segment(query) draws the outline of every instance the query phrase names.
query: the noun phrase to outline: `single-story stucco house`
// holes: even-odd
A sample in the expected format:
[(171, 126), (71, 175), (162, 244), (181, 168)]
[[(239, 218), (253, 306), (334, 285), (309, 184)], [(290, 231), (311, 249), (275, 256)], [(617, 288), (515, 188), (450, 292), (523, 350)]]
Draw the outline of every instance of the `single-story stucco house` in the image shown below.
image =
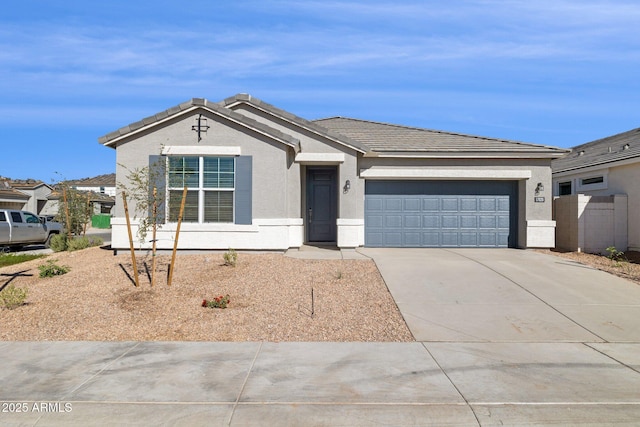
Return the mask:
[(640, 151), (640, 128), (632, 130), (573, 147), (572, 152), (566, 156), (552, 161), (554, 195), (560, 198), (556, 202), (556, 215), (559, 222), (558, 229), (559, 247), (570, 250), (581, 250), (589, 252), (604, 252), (605, 248), (613, 246), (622, 251), (632, 250), (640, 251)]
[[(492, 247), (549, 248), (554, 246), (554, 223), (552, 219), (551, 160), (566, 154), (567, 150), (554, 147), (339, 117), (309, 121), (246, 94), (239, 94), (218, 103), (196, 98), (98, 138), (102, 145), (116, 150), (117, 183), (127, 188), (130, 171), (152, 165), (161, 165), (161, 179), (156, 180), (158, 191), (166, 193), (168, 202), (162, 208), (165, 222), (158, 234), (157, 243), (160, 248), (172, 248), (183, 186), (189, 187), (178, 247), (188, 249), (265, 249), (282, 250), (308, 244), (333, 244), (340, 248), (369, 247)], [(118, 194), (112, 226), (112, 246), (117, 249), (129, 247), (123, 204)]]

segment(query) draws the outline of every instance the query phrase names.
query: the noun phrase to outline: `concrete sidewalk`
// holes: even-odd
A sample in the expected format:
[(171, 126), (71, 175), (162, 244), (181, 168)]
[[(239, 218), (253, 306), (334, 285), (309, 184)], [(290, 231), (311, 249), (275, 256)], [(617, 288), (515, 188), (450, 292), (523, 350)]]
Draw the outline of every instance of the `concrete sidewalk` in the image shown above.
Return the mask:
[[(451, 250), (361, 249), (357, 256), (374, 258), (408, 325), (419, 341), (407, 343), (114, 342), (0, 342), (0, 425), (95, 425), (346, 426), (609, 425), (639, 425), (640, 415), (640, 286), (582, 265), (530, 251), (504, 250)], [(340, 250), (323, 255), (338, 260)]]
[(293, 426), (306, 425), (354, 426), (385, 425), (393, 426), (548, 425), (636, 425), (640, 417), (640, 348), (638, 344), (516, 343), (301, 343), (106, 342), (0, 343), (1, 425), (78, 425)]

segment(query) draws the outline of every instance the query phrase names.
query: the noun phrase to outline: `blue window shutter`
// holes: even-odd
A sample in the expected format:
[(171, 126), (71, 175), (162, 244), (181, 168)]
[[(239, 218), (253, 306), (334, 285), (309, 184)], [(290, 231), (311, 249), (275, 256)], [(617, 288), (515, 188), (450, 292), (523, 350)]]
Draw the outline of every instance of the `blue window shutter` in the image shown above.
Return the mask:
[(236, 158), (235, 207), (235, 224), (252, 224), (252, 156), (240, 156)]
[[(149, 200), (152, 200), (153, 190), (154, 186), (157, 192), (158, 208), (157, 206), (158, 218), (158, 223), (164, 223), (166, 214), (165, 209), (166, 187), (166, 156), (152, 155), (149, 158)], [(148, 216), (151, 217), (153, 207), (150, 203)]]

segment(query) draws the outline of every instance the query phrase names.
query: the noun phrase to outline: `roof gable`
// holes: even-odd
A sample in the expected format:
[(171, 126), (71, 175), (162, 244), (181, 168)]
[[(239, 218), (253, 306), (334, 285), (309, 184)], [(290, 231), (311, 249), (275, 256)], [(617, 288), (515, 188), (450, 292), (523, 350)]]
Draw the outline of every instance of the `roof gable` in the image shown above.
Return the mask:
[(373, 152), (384, 154), (394, 153), (398, 155), (415, 155), (432, 153), (439, 156), (449, 154), (453, 155), (491, 153), (495, 155), (512, 155), (552, 157), (558, 157), (565, 154), (568, 150), (542, 145), (448, 132), (341, 117), (335, 117), (314, 121), (322, 126), (349, 137), (354, 140), (370, 147)]
[(346, 135), (337, 133), (314, 122), (295, 115), (265, 102), (248, 94), (238, 94), (224, 100), (219, 103), (223, 107), (232, 109), (239, 104), (247, 104), (271, 115), (286, 121), (313, 133), (359, 152), (364, 153), (370, 151), (368, 146), (352, 139)]
[(553, 172), (556, 173), (595, 166), (604, 165), (636, 158), (640, 161), (640, 128), (636, 128), (628, 131), (573, 147), (571, 153), (564, 157), (553, 161), (552, 166)]
[(203, 109), (217, 115), (239, 124), (244, 127), (252, 130), (284, 144), (292, 147), (297, 150), (299, 149), (299, 141), (291, 136), (262, 123), (202, 98), (195, 98), (137, 122), (128, 125), (101, 137), (97, 140), (103, 145), (114, 148), (116, 143), (139, 132), (159, 125), (162, 123), (179, 116), (189, 114), (199, 109)]

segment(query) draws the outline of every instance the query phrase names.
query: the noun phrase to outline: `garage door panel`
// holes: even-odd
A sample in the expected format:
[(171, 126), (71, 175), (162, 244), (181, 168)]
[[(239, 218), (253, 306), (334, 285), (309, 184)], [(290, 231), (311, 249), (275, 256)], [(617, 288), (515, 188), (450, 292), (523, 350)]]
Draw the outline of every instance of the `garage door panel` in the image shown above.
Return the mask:
[(384, 223), (384, 219), (382, 215), (376, 215), (370, 214), (366, 216), (365, 220), (368, 225), (370, 229), (376, 229), (383, 228)]
[[(515, 217), (517, 186), (514, 182), (436, 182), (432, 181), (422, 182), (409, 181), (375, 182), (370, 186), (368, 181), (365, 188), (365, 246), (417, 247), (507, 247), (515, 241), (513, 232), (516, 222)], [(449, 190), (452, 194), (444, 194)]]
[(459, 234), (459, 238), (460, 246), (467, 247), (474, 247), (478, 246), (478, 237), (477, 233), (473, 232), (474, 233), (464, 232), (460, 232)]
[(497, 226), (497, 220), (495, 216), (481, 215), (479, 218), (479, 223), (478, 228), (483, 229), (495, 229)]
[(431, 196), (433, 197), (426, 197), (422, 199), (422, 211), (425, 212), (439, 212), (440, 210), (440, 202), (439, 198), (435, 197)]
[(370, 213), (373, 212), (383, 212), (384, 202), (384, 200), (379, 198), (366, 198), (365, 201), (365, 207), (366, 211)]
[(510, 221), (510, 219), (508, 215), (500, 215), (498, 218), (498, 222), (497, 227), (500, 229), (509, 229)]
[(441, 224), (442, 228), (452, 228), (456, 229), (459, 228), (459, 217), (456, 215), (452, 215), (448, 214), (446, 215), (442, 215), (441, 218)]
[(414, 228), (419, 230), (421, 227), (421, 216), (419, 215), (407, 215), (405, 216), (404, 217), (404, 227), (407, 228)]
[(481, 212), (495, 212), (497, 208), (497, 204), (496, 199), (492, 197), (492, 198), (483, 197), (478, 199), (479, 205), (479, 209), (477, 209)]
[(473, 215), (461, 215), (460, 218), (460, 228), (464, 229), (467, 228), (476, 229), (478, 226), (478, 220), (477, 216)]
[(392, 214), (394, 215), (390, 215), (384, 216), (384, 224), (385, 228), (390, 229), (401, 228), (402, 226), (402, 221), (403, 217), (402, 215)]
[(440, 241), (440, 234), (439, 232), (429, 231), (423, 231), (422, 234), (421, 246), (424, 247), (437, 247), (441, 246)]
[(395, 198), (390, 198), (385, 200), (384, 205), (384, 210), (388, 212), (391, 211), (401, 212), (402, 211), (403, 201), (401, 198), (397, 198), (393, 197)]
[(421, 199), (419, 198), (408, 198), (404, 200), (404, 212), (409, 211), (420, 212), (421, 210)]
[(435, 228), (439, 229), (441, 227), (440, 224), (440, 216), (438, 215), (423, 215), (422, 218), (422, 227), (425, 228)]
[(474, 212), (478, 210), (478, 200), (475, 198), (471, 198), (465, 197), (460, 199), (460, 211), (465, 212), (465, 211)]
[(458, 212), (459, 210), (459, 199), (456, 197), (442, 197), (441, 202), (441, 211), (446, 211), (450, 212), (451, 211)]

